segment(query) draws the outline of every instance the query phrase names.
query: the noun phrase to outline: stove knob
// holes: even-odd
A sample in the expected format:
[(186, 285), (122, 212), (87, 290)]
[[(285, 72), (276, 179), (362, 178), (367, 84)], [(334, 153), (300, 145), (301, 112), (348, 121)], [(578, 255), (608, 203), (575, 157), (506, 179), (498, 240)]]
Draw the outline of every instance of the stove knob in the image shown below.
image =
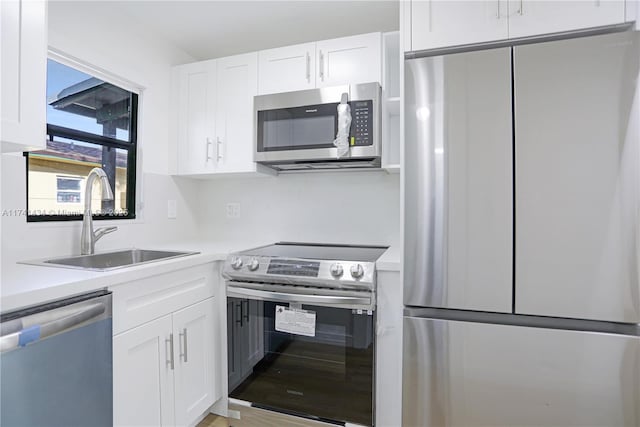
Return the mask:
[(250, 271), (254, 271), (258, 269), (259, 265), (259, 260), (256, 258), (252, 258), (249, 263), (248, 266), (248, 267)]
[(360, 264), (356, 264), (351, 266), (350, 271), (353, 278), (358, 279), (362, 278), (364, 274), (364, 270), (362, 266)]
[(238, 270), (242, 267), (243, 263), (242, 258), (240, 257), (233, 257), (231, 261), (231, 266), (234, 270)]
[(338, 263), (335, 263), (330, 266), (330, 272), (333, 277), (338, 278), (343, 275), (343, 269), (342, 265)]

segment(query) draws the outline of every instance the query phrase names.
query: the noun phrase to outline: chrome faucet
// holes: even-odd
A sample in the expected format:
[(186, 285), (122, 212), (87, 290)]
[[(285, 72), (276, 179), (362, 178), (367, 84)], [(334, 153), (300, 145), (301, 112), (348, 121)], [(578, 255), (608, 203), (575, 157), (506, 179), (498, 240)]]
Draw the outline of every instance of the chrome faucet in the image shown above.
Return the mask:
[(81, 235), (81, 255), (86, 255), (93, 254), (95, 250), (95, 242), (108, 233), (116, 231), (118, 227), (110, 227), (100, 228), (94, 231), (91, 211), (92, 191), (94, 182), (96, 178), (100, 178), (102, 190), (102, 201), (114, 200), (114, 196), (107, 176), (103, 169), (99, 168), (93, 168), (87, 177), (85, 191), (85, 199), (82, 230)]

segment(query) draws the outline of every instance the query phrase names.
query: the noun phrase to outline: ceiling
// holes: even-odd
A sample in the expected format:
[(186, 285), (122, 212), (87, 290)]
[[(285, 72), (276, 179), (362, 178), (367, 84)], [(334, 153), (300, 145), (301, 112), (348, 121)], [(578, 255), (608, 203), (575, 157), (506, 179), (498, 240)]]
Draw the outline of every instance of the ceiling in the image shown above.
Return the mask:
[[(137, 31), (144, 31), (146, 35), (161, 38), (188, 53), (197, 60), (201, 60), (300, 43), (369, 32), (398, 30), (399, 24), (398, 1), (341, 1), (337, 0), (313, 1), (300, 0), (290, 1), (171, 1), (112, 1), (104, 2), (110, 10), (130, 22), (135, 23)], [(99, 2), (87, 2), (97, 6)]]

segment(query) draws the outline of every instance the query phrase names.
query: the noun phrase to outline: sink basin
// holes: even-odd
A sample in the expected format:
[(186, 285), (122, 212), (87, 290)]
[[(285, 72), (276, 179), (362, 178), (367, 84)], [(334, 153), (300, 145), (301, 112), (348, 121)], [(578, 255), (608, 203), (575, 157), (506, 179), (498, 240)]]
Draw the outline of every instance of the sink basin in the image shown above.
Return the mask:
[(69, 257), (48, 259), (30, 262), (22, 262), (26, 264), (39, 265), (44, 266), (69, 268), (98, 271), (105, 271), (153, 262), (165, 260), (196, 254), (199, 252), (188, 252), (166, 251), (135, 249), (129, 249), (112, 252)]

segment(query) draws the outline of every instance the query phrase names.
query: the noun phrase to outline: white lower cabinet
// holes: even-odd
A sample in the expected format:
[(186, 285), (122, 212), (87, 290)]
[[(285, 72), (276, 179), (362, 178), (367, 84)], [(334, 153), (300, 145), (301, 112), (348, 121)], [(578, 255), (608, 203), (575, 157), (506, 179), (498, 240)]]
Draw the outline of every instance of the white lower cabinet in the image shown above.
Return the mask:
[(214, 342), (216, 323), (213, 297), (114, 336), (113, 344), (114, 426), (185, 426), (194, 424), (198, 419), (220, 396), (220, 388), (216, 387)]
[(220, 396), (216, 396), (216, 389), (214, 383), (215, 371), (214, 338), (215, 322), (213, 297), (173, 314), (174, 359), (175, 369), (174, 373), (175, 413), (176, 424), (181, 426), (190, 424), (206, 411)]
[(170, 426), (174, 424), (174, 374), (170, 367), (169, 341), (172, 328), (172, 319), (171, 314), (115, 336), (113, 340), (113, 362), (114, 426)]
[(110, 289), (113, 293), (113, 370), (114, 426), (181, 426), (194, 425), (221, 396), (221, 376), (216, 367), (219, 358), (214, 350), (220, 346), (219, 320), (215, 308), (215, 289), (218, 282), (219, 268), (216, 263), (207, 263), (165, 273), (114, 286)]

